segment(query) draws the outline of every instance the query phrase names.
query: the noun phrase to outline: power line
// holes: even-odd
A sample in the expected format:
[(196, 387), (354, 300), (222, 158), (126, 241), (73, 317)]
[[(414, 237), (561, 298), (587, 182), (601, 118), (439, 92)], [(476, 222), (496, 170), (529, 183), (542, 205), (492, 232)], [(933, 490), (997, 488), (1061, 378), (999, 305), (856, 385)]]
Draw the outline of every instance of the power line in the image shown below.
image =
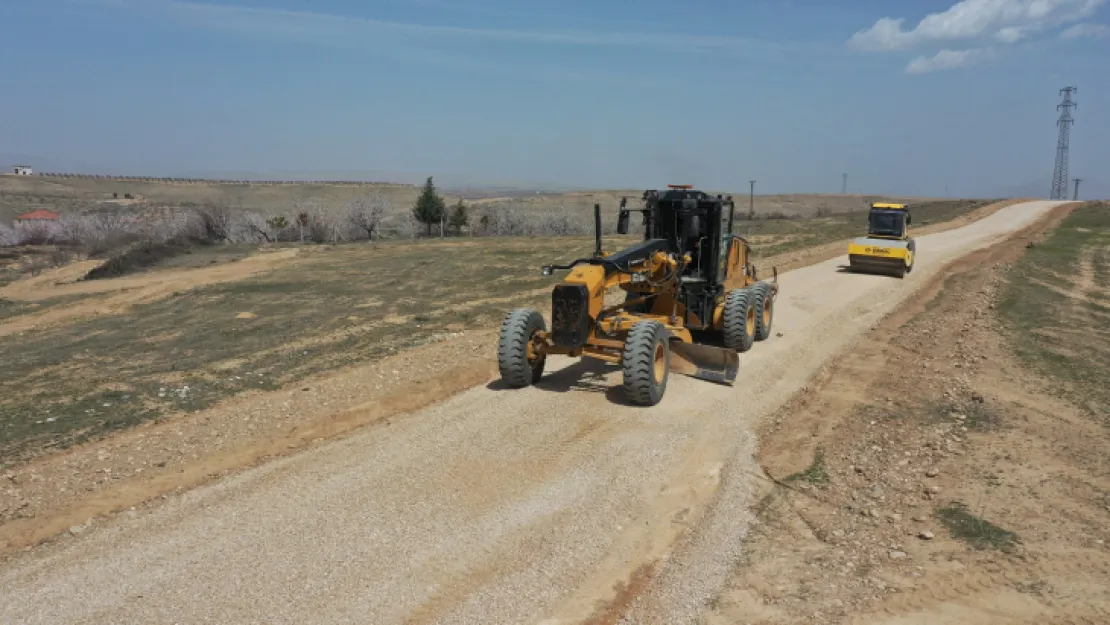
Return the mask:
[(1078, 106), (1072, 99), (1072, 94), (1077, 91), (1076, 87), (1070, 86), (1060, 90), (1064, 100), (1056, 107), (1062, 111), (1057, 123), (1059, 130), (1056, 158), (1050, 199), (1061, 200), (1067, 200), (1068, 165), (1070, 134), (1070, 128), (1074, 121), (1071, 114), (1071, 109)]

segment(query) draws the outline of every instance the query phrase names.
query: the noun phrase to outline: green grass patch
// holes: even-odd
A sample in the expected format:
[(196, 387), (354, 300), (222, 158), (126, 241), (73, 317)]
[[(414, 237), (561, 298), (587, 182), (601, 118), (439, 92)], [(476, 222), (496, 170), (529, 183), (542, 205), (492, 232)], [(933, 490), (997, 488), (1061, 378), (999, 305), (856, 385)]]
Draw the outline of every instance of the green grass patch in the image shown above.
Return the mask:
[(937, 509), (936, 516), (946, 528), (952, 537), (962, 541), (974, 548), (980, 550), (989, 548), (1009, 552), (1021, 541), (1015, 533), (1001, 528), (986, 520), (972, 514), (962, 502), (953, 502), (948, 505)]
[(26, 304), (23, 302), (19, 302), (6, 299), (0, 297), (0, 319), (20, 315), (25, 309)]
[(1110, 388), (1104, 383), (1110, 368), (1110, 286), (1110, 264), (1106, 260), (1110, 243), (1110, 202), (1092, 202), (1080, 206), (1040, 243), (1028, 249), (1011, 273), (999, 303), (998, 310), (1015, 353), (1034, 371), (1062, 383), (1053, 386), (1081, 406), (1110, 406)]
[(786, 477), (784, 481), (788, 482), (803, 481), (818, 486), (826, 486), (830, 481), (830, 477), (827, 470), (824, 453), (822, 449), (818, 448), (815, 453), (814, 458), (810, 466), (804, 470)]
[(87, 296), (81, 294), (50, 297), (34, 301), (11, 300), (0, 298), (0, 321), (23, 315), (40, 313), (55, 307), (59, 307), (82, 300)]

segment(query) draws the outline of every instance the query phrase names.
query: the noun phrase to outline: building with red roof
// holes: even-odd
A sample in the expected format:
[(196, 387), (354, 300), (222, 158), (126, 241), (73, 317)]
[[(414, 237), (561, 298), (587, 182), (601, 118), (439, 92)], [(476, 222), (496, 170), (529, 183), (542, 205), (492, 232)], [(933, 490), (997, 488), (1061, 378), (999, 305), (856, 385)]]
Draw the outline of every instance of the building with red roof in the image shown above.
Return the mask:
[(15, 218), (15, 223), (28, 222), (49, 222), (58, 221), (60, 218), (60, 214), (56, 212), (45, 209), (38, 209), (33, 211), (23, 214)]

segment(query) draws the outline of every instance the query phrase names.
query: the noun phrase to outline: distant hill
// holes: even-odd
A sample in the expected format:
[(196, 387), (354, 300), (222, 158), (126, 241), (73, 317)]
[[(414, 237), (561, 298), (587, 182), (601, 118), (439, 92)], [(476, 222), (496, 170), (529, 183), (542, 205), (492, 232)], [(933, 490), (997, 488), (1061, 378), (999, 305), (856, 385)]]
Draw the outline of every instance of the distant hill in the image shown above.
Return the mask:
[[(1052, 176), (1046, 176), (1042, 178), (1003, 189), (1001, 195), (1011, 197), (1034, 197), (1049, 198), (1052, 184)], [(1110, 184), (1104, 179), (1095, 177), (1085, 178), (1080, 174), (1079, 200), (1110, 199)], [(1068, 198), (1072, 198), (1073, 190), (1073, 183), (1069, 182), (1068, 189)]]
[[(341, 210), (356, 197), (366, 194), (380, 195), (389, 205), (389, 228), (402, 228), (409, 219), (408, 214), (420, 192), (418, 185), (392, 183), (284, 183), (274, 184), (204, 180), (171, 180), (147, 178), (125, 178), (37, 175), (28, 177), (0, 175), (0, 221), (7, 221), (19, 214), (40, 208), (48, 208), (65, 214), (110, 211), (141, 212), (150, 209), (193, 206), (209, 203), (223, 204), (234, 210), (249, 211), (265, 216), (282, 215), (291, 216), (302, 210)], [(532, 216), (592, 225), (592, 206), (600, 203), (609, 224), (623, 195), (636, 204), (641, 196), (642, 189), (574, 190), (570, 191), (485, 187), (439, 188), (448, 205), (462, 198), (470, 204), (475, 221), (482, 216), (512, 220)], [(759, 215), (801, 217), (865, 210), (869, 202), (880, 200), (922, 201), (927, 198), (826, 194), (781, 194), (755, 196), (755, 210)], [(733, 192), (740, 214), (748, 213), (747, 194)], [(730, 194), (726, 191), (707, 189), (711, 193)]]

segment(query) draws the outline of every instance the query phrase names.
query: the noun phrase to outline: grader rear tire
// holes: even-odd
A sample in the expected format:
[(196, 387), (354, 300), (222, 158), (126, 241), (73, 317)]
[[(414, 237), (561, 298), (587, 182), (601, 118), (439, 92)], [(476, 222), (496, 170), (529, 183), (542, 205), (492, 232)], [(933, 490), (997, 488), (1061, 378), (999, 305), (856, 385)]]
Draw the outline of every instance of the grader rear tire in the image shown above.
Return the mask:
[(765, 282), (757, 283), (758, 294), (755, 308), (756, 318), (756, 322), (755, 341), (763, 341), (770, 337), (773, 322), (774, 306), (773, 296), (771, 285)]
[(755, 303), (757, 296), (753, 288), (745, 287), (730, 292), (726, 298), (723, 315), (724, 335), (724, 342), (726, 346), (739, 352), (745, 352), (751, 349), (755, 338), (756, 328), (756, 316)]
[(538, 382), (542, 376), (545, 365), (545, 355), (537, 355), (530, 358), (528, 352), (530, 343), (535, 332), (546, 330), (546, 324), (541, 314), (533, 309), (520, 308), (512, 311), (505, 317), (500, 332), (498, 355), (498, 361), (501, 378), (511, 387), (522, 388)]
[(652, 320), (646, 320), (635, 323), (628, 333), (622, 358), (623, 374), (623, 384), (627, 398), (634, 405), (651, 406), (659, 403), (665, 392), (669, 376), (669, 366), (670, 348), (666, 330), (662, 323)]

